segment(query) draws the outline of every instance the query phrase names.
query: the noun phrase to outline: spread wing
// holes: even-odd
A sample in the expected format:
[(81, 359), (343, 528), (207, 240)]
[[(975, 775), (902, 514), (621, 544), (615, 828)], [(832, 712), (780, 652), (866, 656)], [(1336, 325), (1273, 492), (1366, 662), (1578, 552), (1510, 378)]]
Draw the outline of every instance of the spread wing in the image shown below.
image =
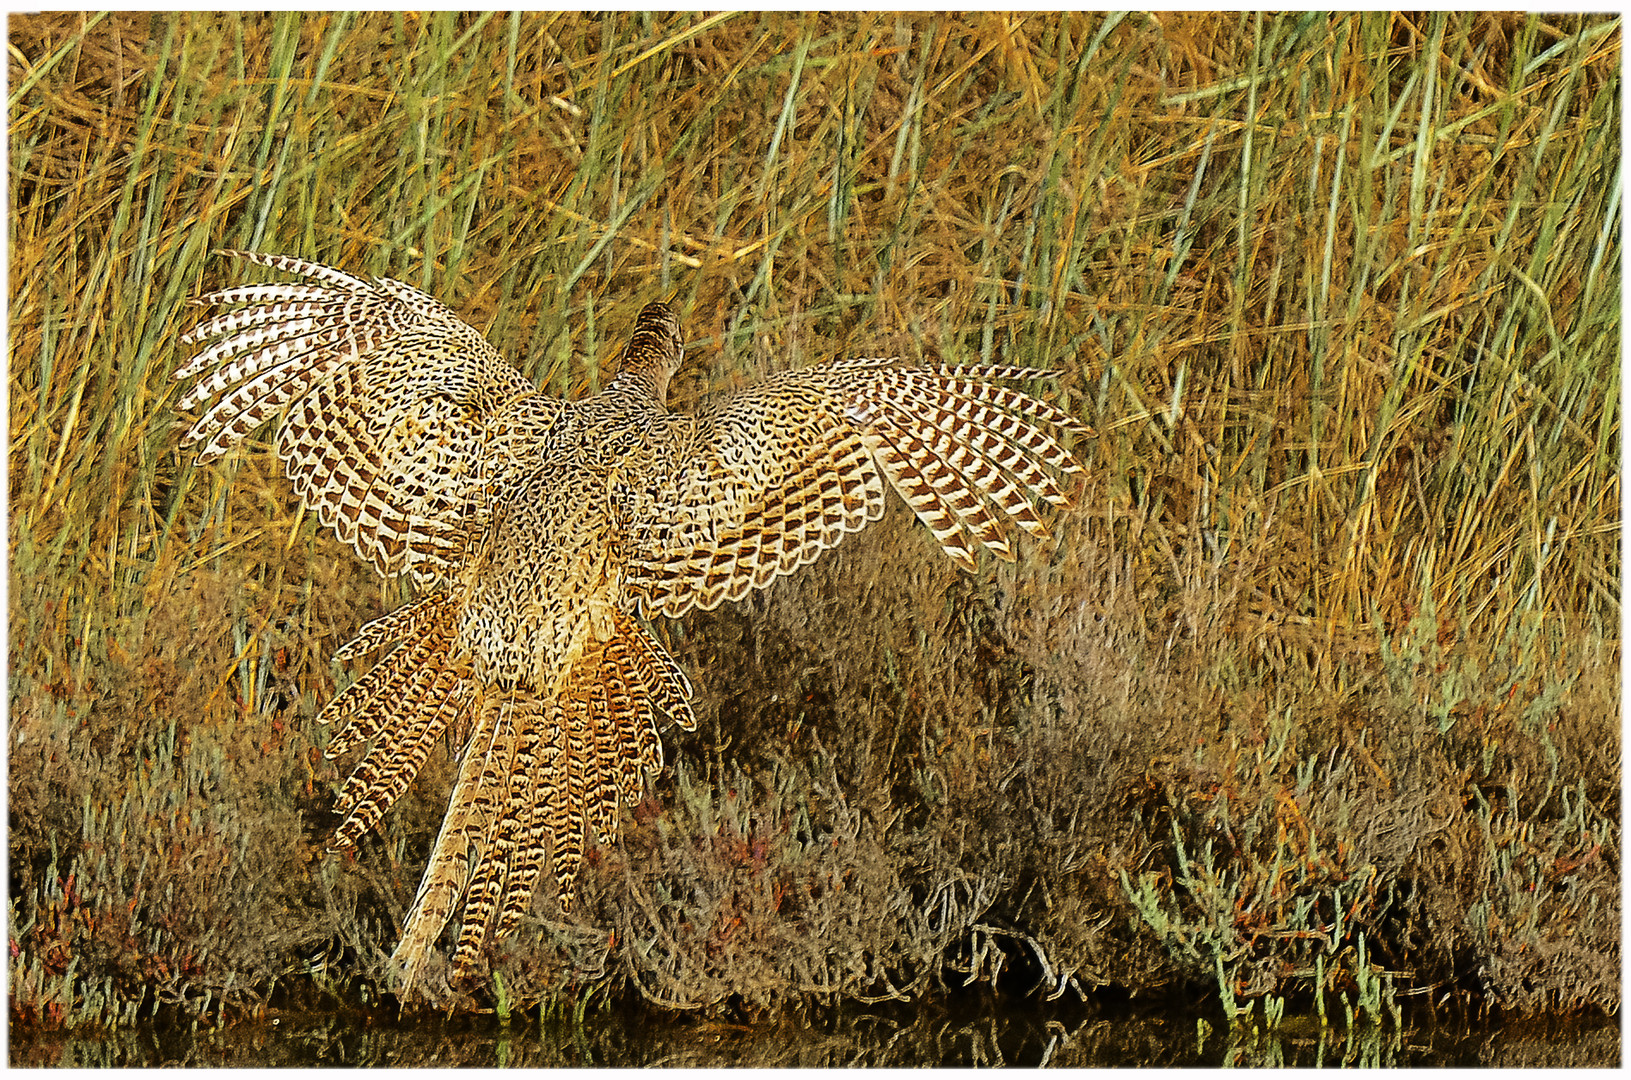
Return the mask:
[(1089, 431), (1067, 413), (1001, 382), (1048, 377), (1054, 372), (1014, 367), (901, 367), (888, 360), (859, 359), (791, 372), (708, 405), (693, 417), (676, 417), (673, 459), (652, 485), (629, 493), (626, 586), (647, 615), (677, 616), (694, 607), (708, 610), (795, 570), (883, 514), (886, 486), (897, 491), (958, 565), (973, 571), (976, 543), (1011, 561), (1010, 524), (1040, 539), (1050, 534), (1037, 512), (1040, 503), (1069, 504), (1054, 476), (1082, 470), (1053, 432)]
[(386, 577), (412, 572), (420, 581), (441, 579), (459, 557), (462, 517), (480, 470), (484, 432), (501, 417), (516, 425), (546, 428), (562, 404), (541, 394), (474, 329), (429, 295), (390, 278), (364, 280), (304, 259), (245, 252), (222, 253), (299, 276), (303, 281), (234, 287), (203, 296), (194, 303), (231, 309), (206, 319), (181, 338), (184, 344), (209, 344), (176, 373), (177, 380), (195, 380), (179, 405), (188, 411), (214, 399), (183, 440), (199, 447), (201, 463), (222, 454), (280, 411), (286, 411), (276, 449), (299, 497), (345, 542)]

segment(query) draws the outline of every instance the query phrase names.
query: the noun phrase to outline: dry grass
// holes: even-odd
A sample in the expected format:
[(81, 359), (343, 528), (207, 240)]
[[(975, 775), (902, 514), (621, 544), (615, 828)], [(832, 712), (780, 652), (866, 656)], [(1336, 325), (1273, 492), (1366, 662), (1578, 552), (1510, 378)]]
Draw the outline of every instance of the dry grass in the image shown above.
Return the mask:
[(491, 983), (450, 1007), (542, 1011), (628, 997), (743, 1014), (845, 1000), (926, 999), (974, 982), (1017, 994), (1201, 991), (1228, 1010), (1387, 1018), (1410, 1003), (1529, 1010), (1619, 1007), (1619, 20), (1565, 16), (603, 15), (116, 15), (13, 16), (10, 23), (11, 975), (13, 1018), (49, 1024), (252, 1012), (291, 995), (368, 1003), (439, 817), (445, 772), (432, 768), (354, 861), (322, 854), (331, 787), (314, 713), (348, 674), (326, 658), (359, 624), (399, 601), (297, 510), (266, 443), (205, 471), (177, 449), (175, 370), (187, 296), (223, 282), (214, 247), (286, 251), (405, 279), (445, 298), (521, 367), (564, 395), (586, 392), (644, 301), (676, 295), (697, 357), (675, 386), (679, 405), (791, 364), (879, 351), (1061, 366), (1064, 402), (1100, 432), (1077, 451), (1092, 468), (1056, 543), (966, 578), (898, 513), (806, 573), (733, 608), (661, 628), (698, 685), (701, 722), (617, 849), (598, 853), (570, 919), (543, 896), (527, 932), (494, 953)]

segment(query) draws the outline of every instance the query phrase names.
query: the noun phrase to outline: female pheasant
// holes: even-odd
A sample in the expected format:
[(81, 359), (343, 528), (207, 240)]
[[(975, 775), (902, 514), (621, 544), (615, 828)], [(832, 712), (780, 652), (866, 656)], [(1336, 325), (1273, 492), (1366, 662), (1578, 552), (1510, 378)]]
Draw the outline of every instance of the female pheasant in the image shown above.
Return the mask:
[(808, 563), (883, 513), (886, 486), (898, 492), (958, 565), (974, 570), (974, 543), (1010, 560), (1009, 523), (1046, 540), (1038, 503), (1068, 504), (1054, 476), (1082, 468), (1052, 432), (1087, 432), (1062, 410), (999, 383), (1055, 374), (1021, 367), (902, 366), (892, 359), (852, 359), (780, 374), (746, 390), (710, 399), (692, 416), (667, 412), (666, 389), (683, 356), (680, 324), (665, 304), (642, 310), (613, 380), (601, 394), (570, 403), (544, 394), (507, 363), (479, 333), (426, 293), (386, 277), (367, 280), (291, 256), (224, 252), (304, 280), (221, 289), (194, 302), (225, 308), (184, 335), (184, 344), (210, 343), (175, 374), (193, 383), (179, 406), (188, 411), (213, 400), (184, 438), (203, 462), (218, 457), (281, 411), (276, 450), (299, 498), (384, 577), (411, 575), (420, 597), (364, 627), (338, 659), (397, 646), (324, 708), (320, 720), (344, 723), (327, 748), (329, 758), (368, 745), (339, 795), (338, 849), (355, 843), (409, 786), (438, 738), (451, 732), (461, 757), (447, 812), (395, 955), (405, 994), (417, 984), (445, 926), (463, 903), (455, 964), (464, 973), (489, 939), (511, 931), (529, 906), (540, 872), (552, 865), (566, 909), (589, 838), (616, 842), (620, 801), (634, 802), (664, 761), (657, 719), (693, 727), (688, 679), (642, 621), (733, 601)]

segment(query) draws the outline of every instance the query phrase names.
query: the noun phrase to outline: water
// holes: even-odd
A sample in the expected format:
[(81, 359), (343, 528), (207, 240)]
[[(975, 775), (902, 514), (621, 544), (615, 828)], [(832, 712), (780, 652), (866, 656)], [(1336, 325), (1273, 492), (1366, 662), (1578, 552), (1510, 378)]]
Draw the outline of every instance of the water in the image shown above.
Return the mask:
[(389, 1022), (329, 1014), (288, 1014), (220, 1029), (176, 1030), (147, 1025), (127, 1029), (45, 1033), (11, 1030), (10, 1065), (33, 1067), (273, 1067), (312, 1066), (479, 1067), (632, 1067), (1061, 1066), (1347, 1066), (1612, 1067), (1620, 1062), (1620, 1033), (1614, 1021), (1524, 1023), (1501, 1026), (1334, 1030), (1292, 1018), (1273, 1034), (1229, 1033), (1215, 1018), (1094, 1010), (1063, 1020), (1021, 1004), (983, 1015), (929, 1009), (836, 1016), (807, 1024), (792, 1020), (743, 1024), (633, 1013), (592, 1013), (583, 1019), (499, 1024), (422, 1019)]

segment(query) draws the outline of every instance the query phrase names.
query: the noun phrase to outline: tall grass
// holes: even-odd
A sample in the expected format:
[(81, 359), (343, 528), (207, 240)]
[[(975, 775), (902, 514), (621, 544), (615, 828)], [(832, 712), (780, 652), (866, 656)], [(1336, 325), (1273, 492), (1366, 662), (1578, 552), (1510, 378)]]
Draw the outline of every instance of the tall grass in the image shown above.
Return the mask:
[(1492, 14), (1219, 16), (117, 13), (16, 16), (10, 21), (11, 961), (14, 1016), (54, 1023), (255, 1008), (279, 993), (363, 993), (413, 889), (443, 798), (435, 768), (354, 862), (322, 855), (331, 772), (312, 716), (346, 674), (326, 658), (356, 627), (406, 595), (369, 577), (292, 500), (266, 441), (202, 471), (178, 447), (176, 370), (188, 296), (224, 282), (218, 247), (289, 251), (425, 287), (458, 309), (526, 373), (565, 396), (592, 391), (640, 304), (673, 296), (692, 337), (677, 406), (797, 362), (884, 352), (1060, 367), (1062, 401), (1096, 427), (1078, 507), (1019, 564), (963, 578), (897, 513), (807, 573), (734, 608), (664, 628), (700, 689), (703, 723), (618, 850), (598, 853), (582, 910), (562, 920), (548, 901), (470, 1008), (511, 993), (530, 1004), (597, 992), (724, 1009), (946, 993), (965, 980), (1022, 993), (1196, 985), (1233, 1012), (1253, 1007), (1389, 1016), (1389, 1005), (1454, 999), (1517, 1010), (1618, 1004), (1620, 132), (1618, 18)]

